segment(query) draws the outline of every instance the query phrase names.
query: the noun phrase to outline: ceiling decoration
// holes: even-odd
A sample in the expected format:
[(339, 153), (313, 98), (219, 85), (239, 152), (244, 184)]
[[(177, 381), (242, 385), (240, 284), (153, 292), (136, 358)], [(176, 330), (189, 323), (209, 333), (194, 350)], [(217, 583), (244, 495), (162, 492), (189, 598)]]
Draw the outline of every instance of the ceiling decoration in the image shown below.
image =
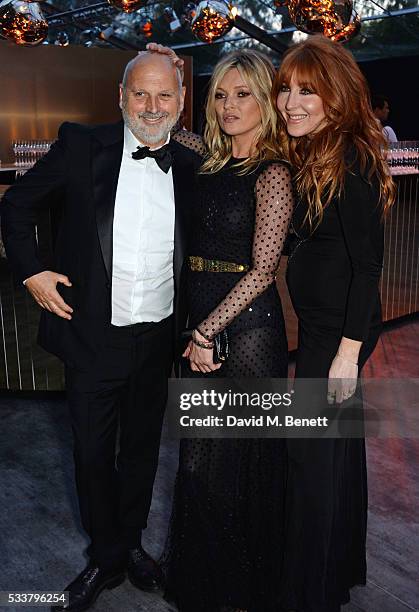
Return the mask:
[(287, 6), (291, 19), (298, 30), (305, 33), (310, 34), (320, 33), (334, 40), (341, 42), (345, 42), (355, 35), (359, 33), (361, 23), (358, 15), (354, 9), (352, 0), (289, 0), (283, 4)]
[(232, 29), (237, 11), (236, 7), (233, 7), (224, 0), (202, 0), (196, 8), (195, 14), (192, 20), (191, 27), (193, 33), (197, 38), (203, 42), (210, 43), (223, 36)]
[(32, 46), (39, 44), (45, 40), (48, 34), (48, 25), (38, 2), (25, 1), (21, 0), (13, 0), (0, 3), (0, 16), (1, 32), (4, 37), (19, 45)]
[(272, 55), (274, 62), (289, 45), (307, 35), (320, 32), (334, 40), (346, 44), (361, 59), (419, 53), (419, 0), (232, 0), (233, 6), (226, 0), (205, 0), (201, 2), (190, 0), (110, 0), (99, 2), (88, 0), (45, 0), (41, 2), (26, 2), (22, 0), (0, 0), (0, 36), (20, 45), (53, 44), (59, 46), (77, 45), (107, 47), (128, 50), (142, 49), (151, 40), (170, 46), (182, 53), (193, 55), (197, 71), (201, 73), (209, 71), (223, 53), (238, 47), (256, 47)]

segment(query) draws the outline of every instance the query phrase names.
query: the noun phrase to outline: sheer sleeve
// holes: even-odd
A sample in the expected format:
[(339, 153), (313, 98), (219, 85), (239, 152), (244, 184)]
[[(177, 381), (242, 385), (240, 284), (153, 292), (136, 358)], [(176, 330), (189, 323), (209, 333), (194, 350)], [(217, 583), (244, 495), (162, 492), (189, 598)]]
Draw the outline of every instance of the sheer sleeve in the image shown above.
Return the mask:
[(275, 162), (266, 167), (258, 178), (255, 187), (256, 205), (255, 226), (252, 251), (252, 265), (248, 272), (241, 278), (223, 300), (198, 327), (201, 333), (208, 338), (212, 338), (225, 328), (261, 294), (274, 282), (293, 209), (293, 195), (290, 172), (285, 165)]
[(178, 130), (172, 134), (171, 138), (191, 150), (202, 156), (204, 156), (206, 152), (206, 148), (202, 137), (194, 133), (184, 130)]
[(364, 341), (368, 335), (372, 314), (376, 306), (379, 282), (382, 270), (383, 254), (383, 224), (381, 218), (382, 209), (379, 203), (378, 187), (370, 184), (360, 173), (359, 168), (355, 167), (353, 172), (346, 172), (344, 195), (337, 201), (337, 209), (345, 243), (352, 267), (352, 278), (347, 301), (345, 322), (343, 332), (343, 336), (359, 341)]

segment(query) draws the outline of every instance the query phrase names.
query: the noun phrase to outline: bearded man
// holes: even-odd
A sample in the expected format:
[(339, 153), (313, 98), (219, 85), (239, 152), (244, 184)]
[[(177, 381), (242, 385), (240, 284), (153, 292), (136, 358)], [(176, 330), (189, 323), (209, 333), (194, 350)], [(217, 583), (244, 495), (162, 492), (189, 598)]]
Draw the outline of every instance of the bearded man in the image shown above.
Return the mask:
[[(116, 587), (125, 579), (126, 571), (131, 582), (142, 590), (159, 590), (162, 578), (159, 568), (141, 546), (141, 531), (146, 527), (157, 465), (163, 415), (167, 397), (167, 380), (170, 375), (179, 332), (185, 325), (184, 292), (182, 288), (182, 272), (186, 255), (190, 205), (193, 197), (193, 176), (201, 161), (197, 155), (169, 138), (183, 108), (185, 91), (179, 70), (167, 56), (144, 51), (128, 64), (119, 90), (123, 122), (93, 127), (64, 123), (51, 150), (7, 192), (2, 205), (2, 231), (8, 257), (15, 273), (42, 309), (38, 341), (47, 350), (61, 358), (65, 365), (67, 394), (73, 432), (76, 480), (82, 524), (90, 539), (88, 565), (65, 590), (69, 592), (69, 604), (52, 609), (80, 612), (91, 607), (103, 589)], [(58, 194), (57, 205), (62, 206), (62, 219), (56, 241), (54, 270), (48, 270), (38, 257), (34, 228), (37, 210), (50, 204), (51, 194)]]

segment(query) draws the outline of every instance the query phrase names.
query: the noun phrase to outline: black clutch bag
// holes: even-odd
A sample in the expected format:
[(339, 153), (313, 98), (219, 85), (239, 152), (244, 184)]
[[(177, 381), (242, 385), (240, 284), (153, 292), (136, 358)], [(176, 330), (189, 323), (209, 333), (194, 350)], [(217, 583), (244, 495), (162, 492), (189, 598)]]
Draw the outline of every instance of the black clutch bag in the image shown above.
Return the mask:
[(221, 363), (225, 362), (228, 358), (229, 354), (229, 343), (227, 331), (223, 330), (218, 334), (214, 337), (213, 362), (216, 363)]
[[(223, 330), (213, 338), (214, 345), (213, 352), (213, 362), (217, 364), (225, 362), (228, 358), (230, 349), (227, 331)], [(191, 340), (193, 329), (189, 329), (182, 332), (182, 338), (187, 341)]]

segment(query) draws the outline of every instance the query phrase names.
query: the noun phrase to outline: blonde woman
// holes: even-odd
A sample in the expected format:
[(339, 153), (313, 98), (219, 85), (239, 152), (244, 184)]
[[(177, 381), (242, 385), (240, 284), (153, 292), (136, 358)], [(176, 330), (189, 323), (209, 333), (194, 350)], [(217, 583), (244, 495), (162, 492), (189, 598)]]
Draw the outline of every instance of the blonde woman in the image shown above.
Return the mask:
[[(206, 107), (205, 154), (197, 180), (198, 187), (193, 218), (188, 289), (190, 323), (195, 332), (186, 352), (191, 367), (185, 376), (232, 377), (285, 377), (287, 373), (287, 346), (283, 316), (275, 278), (293, 207), (290, 173), (286, 164), (280, 160), (277, 143), (277, 118), (271, 94), (274, 69), (269, 59), (257, 51), (244, 50), (231, 53), (218, 62), (211, 79)], [(285, 466), (284, 444), (282, 440), (234, 439), (202, 440), (182, 440), (170, 536), (165, 561), (168, 597), (176, 602), (182, 612), (213, 612), (241, 609), (255, 612), (275, 610), (275, 588), (282, 546), (282, 514)], [(213, 363), (212, 339), (227, 329), (231, 354), (223, 365)], [(198, 137), (180, 132), (175, 138), (196, 149), (203, 146)]]

